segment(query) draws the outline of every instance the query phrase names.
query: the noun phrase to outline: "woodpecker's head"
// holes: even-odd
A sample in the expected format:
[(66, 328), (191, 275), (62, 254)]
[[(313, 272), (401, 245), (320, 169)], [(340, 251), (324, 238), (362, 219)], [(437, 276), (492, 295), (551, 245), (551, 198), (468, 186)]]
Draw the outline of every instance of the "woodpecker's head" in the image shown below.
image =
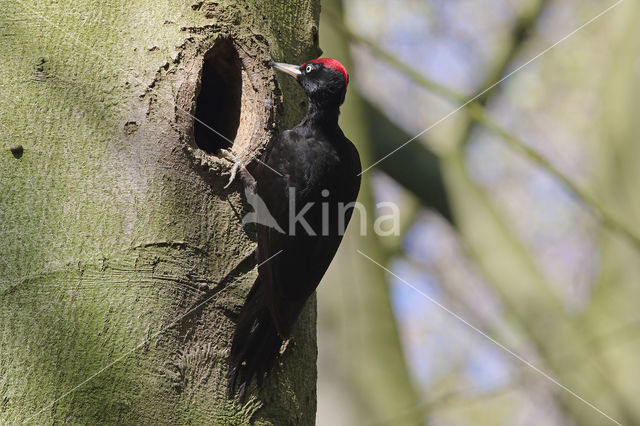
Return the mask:
[(334, 104), (341, 105), (344, 100), (349, 79), (346, 69), (339, 61), (329, 58), (319, 58), (306, 62), (300, 66), (283, 63), (271, 62), (271, 66), (294, 77), (301, 85), (304, 89), (311, 102), (322, 104)]

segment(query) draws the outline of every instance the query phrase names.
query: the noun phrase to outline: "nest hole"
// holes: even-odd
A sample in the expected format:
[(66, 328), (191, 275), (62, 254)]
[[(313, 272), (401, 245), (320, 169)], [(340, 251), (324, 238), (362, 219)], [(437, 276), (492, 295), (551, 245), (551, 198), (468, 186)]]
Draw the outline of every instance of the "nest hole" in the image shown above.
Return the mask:
[(194, 128), (194, 137), (196, 145), (201, 149), (210, 154), (215, 154), (220, 148), (230, 148), (237, 135), (240, 122), (242, 105), (241, 105), (243, 81), (242, 76), (242, 64), (231, 39), (223, 39), (217, 41), (209, 52), (205, 55), (201, 74), (200, 87), (196, 102)]

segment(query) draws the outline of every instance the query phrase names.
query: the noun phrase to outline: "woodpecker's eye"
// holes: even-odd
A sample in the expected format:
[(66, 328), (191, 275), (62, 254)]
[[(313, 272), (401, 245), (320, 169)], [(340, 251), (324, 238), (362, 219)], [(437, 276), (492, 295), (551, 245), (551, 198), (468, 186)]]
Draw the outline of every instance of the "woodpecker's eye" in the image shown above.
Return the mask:
[(314, 68), (310, 65), (307, 65), (305, 69), (306, 72), (308, 73), (312, 71), (313, 69)]

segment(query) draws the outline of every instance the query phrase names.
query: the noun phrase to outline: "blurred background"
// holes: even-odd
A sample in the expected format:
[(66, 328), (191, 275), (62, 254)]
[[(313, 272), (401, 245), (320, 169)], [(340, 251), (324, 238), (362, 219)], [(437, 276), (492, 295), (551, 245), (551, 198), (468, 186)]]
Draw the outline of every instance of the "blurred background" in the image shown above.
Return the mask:
[[(350, 71), (349, 91), (340, 121), (344, 132), (359, 146), (365, 171), (360, 200), (368, 206), (366, 237), (353, 225), (319, 291), (318, 425), (387, 424), (470, 425), (565, 425), (640, 424), (640, 309), (640, 231), (639, 218), (640, 146), (637, 141), (640, 52), (639, 5), (635, 1), (432, 0), (326, 0), (322, 6), (320, 44), (326, 56), (340, 58)], [(387, 200), (400, 205), (400, 236), (380, 236), (373, 232), (373, 219), (383, 213), (374, 205)], [(418, 137), (388, 157), (384, 157), (420, 133)]]

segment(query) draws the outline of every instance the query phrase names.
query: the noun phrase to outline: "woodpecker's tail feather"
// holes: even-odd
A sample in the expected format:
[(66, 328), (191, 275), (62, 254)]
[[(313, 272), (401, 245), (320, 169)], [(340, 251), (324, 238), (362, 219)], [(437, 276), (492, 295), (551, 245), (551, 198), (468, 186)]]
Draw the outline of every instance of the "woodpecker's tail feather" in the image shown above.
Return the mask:
[(269, 372), (273, 365), (283, 342), (279, 336), (261, 290), (258, 277), (249, 293), (237, 321), (234, 333), (229, 364), (228, 379), (228, 393), (231, 398), (235, 395), (237, 387), (240, 400), (244, 400), (245, 395), (252, 379), (255, 375), (258, 386), (261, 386), (264, 375)]

